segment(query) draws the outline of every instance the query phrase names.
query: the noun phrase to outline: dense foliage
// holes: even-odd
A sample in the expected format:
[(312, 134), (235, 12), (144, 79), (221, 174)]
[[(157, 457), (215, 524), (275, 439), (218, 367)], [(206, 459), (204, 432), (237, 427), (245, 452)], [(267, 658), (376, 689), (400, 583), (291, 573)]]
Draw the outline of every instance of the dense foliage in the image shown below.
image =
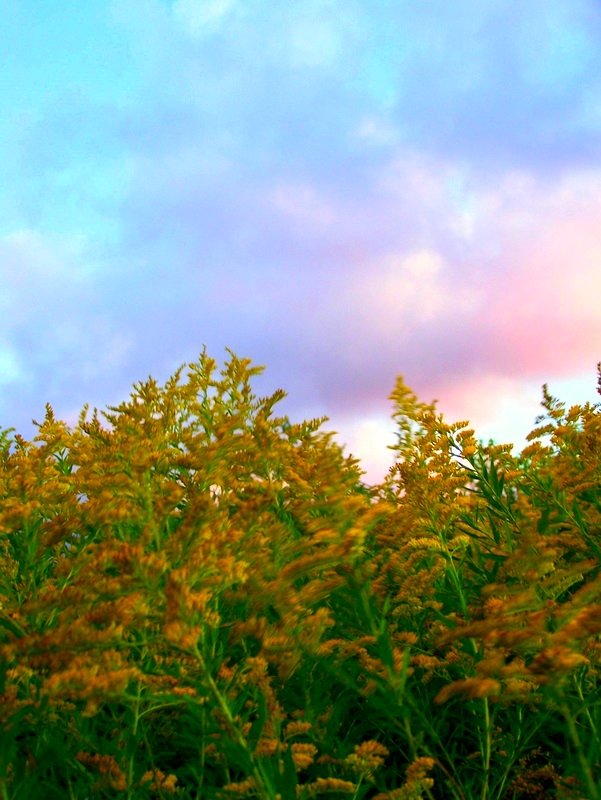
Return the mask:
[(446, 424), (434, 405), (420, 403), (399, 377), (391, 397), (399, 432), (395, 463), (381, 486), (365, 486), (357, 462), (318, 430), (325, 418), (297, 424), (271, 414), (284, 391), (257, 400), (249, 379), (263, 370), (233, 355), (217, 379), (215, 362), (203, 352), (181, 385), (181, 367), (162, 389), (152, 380), (135, 386), (130, 400), (104, 413), (109, 429), (85, 408), (74, 431), (55, 419), (50, 405), (33, 443), (0, 430), (0, 799), (54, 798), (253, 797), (287, 800), (325, 795), (384, 800), (509, 800), (513, 798), (601, 798), (600, 684), (601, 640), (601, 417), (598, 404), (566, 408), (543, 388), (543, 409), (528, 447), (516, 457), (509, 446), (478, 443), (466, 423)]

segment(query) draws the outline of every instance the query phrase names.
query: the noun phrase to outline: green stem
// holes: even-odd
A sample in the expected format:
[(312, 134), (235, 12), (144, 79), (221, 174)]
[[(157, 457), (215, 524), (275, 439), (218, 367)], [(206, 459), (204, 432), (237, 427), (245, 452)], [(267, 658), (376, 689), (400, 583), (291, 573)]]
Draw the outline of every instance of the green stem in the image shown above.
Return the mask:
[(585, 777), (590, 800), (599, 800), (599, 793), (588, 762), (584, 755), (582, 745), (576, 728), (575, 721), (567, 705), (563, 704), (561, 708), (563, 714), (567, 722), (570, 735), (576, 749), (581, 769)]
[(135, 743), (138, 729), (138, 725), (140, 718), (139, 710), (140, 706), (140, 684), (138, 681), (136, 696), (134, 702), (134, 720), (132, 730), (132, 738), (134, 745), (130, 749), (130, 753), (128, 765), (127, 786), (127, 794), (128, 800), (132, 799), (133, 785), (134, 761), (135, 749)]
[(195, 654), (203, 667), (204, 677), (219, 707), (227, 722), (230, 732), (237, 744), (247, 752), (252, 765), (252, 771), (260, 797), (270, 800), (275, 800), (275, 793), (268, 778), (256, 763), (254, 756), (233, 717), (229, 707), (223, 695), (219, 690), (212, 676), (204, 667), (204, 661), (201, 654), (195, 646)]
[(488, 697), (483, 699), (484, 705), (485, 731), (484, 748), (484, 769), (485, 777), (482, 788), (481, 800), (486, 800), (488, 794), (489, 782), (491, 751), (491, 723)]
[(580, 680), (576, 680), (574, 681), (580, 699), (582, 702), (584, 712), (589, 722), (590, 731), (597, 745), (598, 753), (601, 748), (601, 742), (597, 728), (593, 720), (583, 694)]

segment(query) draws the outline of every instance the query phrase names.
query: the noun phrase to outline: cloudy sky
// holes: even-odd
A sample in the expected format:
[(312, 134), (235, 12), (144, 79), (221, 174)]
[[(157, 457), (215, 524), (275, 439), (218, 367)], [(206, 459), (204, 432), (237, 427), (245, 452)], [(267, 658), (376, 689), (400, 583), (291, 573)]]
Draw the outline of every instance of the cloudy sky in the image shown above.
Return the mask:
[(31, 439), (49, 401), (58, 417), (73, 425), (85, 402), (100, 410), (128, 399), (134, 383), (152, 376), (163, 384), (178, 366), (197, 359), (203, 347), (222, 366), (229, 349), (267, 368), (252, 384), (261, 396), (283, 387), (289, 394), (274, 410), (296, 422), (324, 414), (346, 452), (360, 458), (366, 483), (380, 482), (393, 460), (394, 426), (389, 396), (400, 373), (423, 401), (436, 400), (447, 421), (470, 419), (478, 437), (522, 445), (538, 414), (542, 383), (567, 403), (598, 401), (596, 365), (601, 359), (601, 5), (593, 0), (239, 0), (0, 0), (0, 423)]

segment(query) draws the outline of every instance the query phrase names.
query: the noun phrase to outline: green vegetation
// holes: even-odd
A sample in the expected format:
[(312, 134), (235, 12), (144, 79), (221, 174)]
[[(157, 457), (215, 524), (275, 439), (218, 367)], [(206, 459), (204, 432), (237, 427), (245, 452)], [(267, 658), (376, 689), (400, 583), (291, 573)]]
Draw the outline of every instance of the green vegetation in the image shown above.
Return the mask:
[(526, 450), (514, 457), (509, 446), (481, 445), (463, 422), (448, 426), (433, 405), (420, 403), (399, 378), (391, 398), (399, 431), (396, 463), (381, 486), (365, 487), (358, 464), (318, 429), (326, 418), (296, 425), (271, 413), (284, 391), (259, 400), (250, 391), (249, 378), (263, 370), (233, 356), (216, 379), (215, 362), (203, 353), (180, 385), (181, 367), (162, 389), (152, 380), (136, 386), (129, 401), (104, 413), (110, 429), (84, 409), (74, 431), (55, 419), (50, 405), (33, 443), (0, 430), (0, 799), (129, 798), (254, 798), (289, 800), (327, 795), (372, 800), (504, 800), (554, 797), (601, 799), (600, 683), (601, 639), (601, 417), (597, 404), (566, 408), (544, 390), (543, 410)]

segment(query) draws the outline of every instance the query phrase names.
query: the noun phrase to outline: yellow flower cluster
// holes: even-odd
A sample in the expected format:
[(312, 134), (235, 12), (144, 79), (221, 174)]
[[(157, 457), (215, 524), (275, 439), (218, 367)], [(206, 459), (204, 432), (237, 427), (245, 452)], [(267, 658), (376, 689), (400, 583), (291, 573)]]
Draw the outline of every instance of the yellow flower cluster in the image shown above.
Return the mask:
[[(105, 414), (110, 430), (84, 411), (74, 432), (55, 419), (50, 405), (34, 445), (18, 437), (12, 454), (0, 438), (0, 725), (30, 772), (41, 769), (32, 744), (20, 744), (18, 725), (71, 731), (82, 772), (99, 791), (133, 793), (140, 788), (162, 795), (185, 791), (181, 753), (207, 781), (206, 795), (276, 797), (274, 776), (296, 772), (298, 796), (357, 794), (365, 781), (393, 787), (400, 754), (408, 763), (404, 785), (376, 796), (376, 800), (414, 800), (433, 796), (434, 776), (441, 796), (467, 796), (460, 782), (477, 773), (488, 782), (495, 762), (517, 794), (560, 780), (554, 765), (520, 763), (522, 738), (513, 734), (525, 717), (541, 708), (552, 717), (561, 709), (580, 781), (594, 798), (589, 750), (601, 759), (601, 742), (585, 698), (597, 693), (601, 652), (601, 505), (601, 415), (588, 405), (566, 410), (544, 391), (545, 416), (518, 457), (508, 445), (479, 445), (466, 421), (448, 425), (433, 404), (420, 403), (399, 377), (392, 395), (399, 432), (395, 464), (380, 487), (364, 488), (356, 462), (317, 430), (323, 419), (292, 426), (286, 418), (272, 419), (272, 407), (285, 393), (258, 400), (250, 393), (248, 361), (233, 358), (219, 380), (213, 377), (215, 362), (204, 354), (181, 386), (179, 370), (162, 390), (151, 380), (137, 387), (131, 399)], [(460, 718), (470, 733), (445, 751), (429, 722), (432, 711), (442, 718), (466, 701), (471, 711)], [(382, 741), (362, 741), (351, 720), (359, 707)], [(106, 753), (114, 727), (120, 749)], [(137, 745), (155, 744), (157, 760)], [(126, 748), (132, 725), (140, 741)], [(87, 730), (97, 731), (96, 750), (87, 739)], [(331, 743), (340, 725), (346, 742)], [(458, 763), (450, 765), (447, 753), (456, 750)]]

